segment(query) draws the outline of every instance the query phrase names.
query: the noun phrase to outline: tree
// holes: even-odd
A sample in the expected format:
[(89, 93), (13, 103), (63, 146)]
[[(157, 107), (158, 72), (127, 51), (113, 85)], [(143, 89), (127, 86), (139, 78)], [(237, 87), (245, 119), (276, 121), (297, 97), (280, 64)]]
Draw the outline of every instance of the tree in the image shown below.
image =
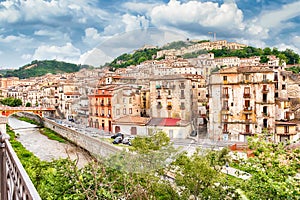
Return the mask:
[(296, 174), (300, 168), (300, 149), (290, 149), (288, 144), (267, 142), (259, 138), (255, 138), (248, 141), (250, 149), (251, 148), (255, 156), (246, 160), (241, 160), (237, 165), (237, 167), (251, 174), (253, 176), (249, 180), (238, 183), (249, 199), (300, 199), (300, 182), (296, 179)]
[(26, 107), (31, 107), (31, 103), (29, 102), (27, 102), (25, 106)]
[(12, 97), (7, 97), (9, 98), (5, 98), (1, 100), (0, 101), (1, 104), (13, 107), (17, 107), (22, 105), (22, 101), (21, 99), (17, 99)]

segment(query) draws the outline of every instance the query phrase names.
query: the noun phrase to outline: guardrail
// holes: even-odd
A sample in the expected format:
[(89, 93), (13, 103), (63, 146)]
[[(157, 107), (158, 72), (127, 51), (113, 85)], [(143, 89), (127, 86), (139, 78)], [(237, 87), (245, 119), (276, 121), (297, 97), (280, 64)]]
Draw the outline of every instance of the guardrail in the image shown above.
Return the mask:
[(6, 134), (0, 132), (0, 190), (0, 199), (3, 200), (41, 200), (41, 199), (28, 175), (22, 165), (16, 154), (13, 149), (9, 141), (9, 136)]

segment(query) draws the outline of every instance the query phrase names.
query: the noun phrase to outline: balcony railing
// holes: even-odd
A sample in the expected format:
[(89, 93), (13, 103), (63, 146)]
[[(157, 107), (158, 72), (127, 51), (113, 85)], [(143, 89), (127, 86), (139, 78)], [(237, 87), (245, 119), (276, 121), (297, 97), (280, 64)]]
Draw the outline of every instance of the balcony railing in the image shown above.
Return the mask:
[(17, 156), (12, 147), (9, 141), (9, 137), (5, 134), (0, 134), (0, 149), (1, 147), (0, 156), (0, 174), (1, 172), (0, 181), (0, 199), (3, 200), (17, 199), (32, 200), (41, 200), (41, 199), (29, 177), (26, 172)]
[(243, 96), (245, 98), (251, 98), (251, 94), (249, 93), (244, 93)]
[(229, 94), (222, 94), (222, 97), (225, 98), (229, 98)]
[(172, 108), (171, 104), (170, 106), (169, 104), (167, 107), (168, 110), (171, 110)]
[(262, 93), (268, 93), (269, 91), (269, 89), (267, 88), (263, 88), (262, 91)]

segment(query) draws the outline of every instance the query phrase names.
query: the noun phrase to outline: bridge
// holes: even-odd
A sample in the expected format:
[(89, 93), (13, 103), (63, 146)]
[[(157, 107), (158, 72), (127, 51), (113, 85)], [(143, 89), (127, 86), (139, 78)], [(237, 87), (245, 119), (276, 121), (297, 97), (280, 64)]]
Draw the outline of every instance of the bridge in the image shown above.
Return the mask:
[(40, 116), (40, 117), (44, 117), (44, 113), (46, 112), (51, 113), (55, 112), (55, 109), (53, 108), (34, 107), (14, 107), (4, 106), (0, 106), (0, 112), (2, 116), (6, 116), (7, 117), (11, 115), (12, 114), (19, 112), (30, 112)]
[(6, 133), (6, 129), (7, 117), (0, 116), (0, 199), (3, 200), (41, 200), (41, 199), (33, 184), (13, 149), (9, 141), (9, 137)]

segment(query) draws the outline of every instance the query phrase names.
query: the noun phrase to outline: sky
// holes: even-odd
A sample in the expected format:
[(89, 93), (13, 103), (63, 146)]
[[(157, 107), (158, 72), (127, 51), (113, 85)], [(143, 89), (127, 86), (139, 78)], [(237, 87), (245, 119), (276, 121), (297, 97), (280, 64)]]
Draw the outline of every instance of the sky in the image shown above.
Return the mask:
[(35, 60), (50, 60), (55, 59), (61, 61), (99, 66), (123, 53), (128, 53), (145, 45), (161, 46), (166, 43), (178, 40), (195, 39), (202, 40), (206, 39), (213, 40), (214, 32), (217, 40), (224, 40), (241, 43), (260, 48), (269, 47), (276, 47), (281, 50), (291, 49), (300, 54), (300, 0), (294, 0), (168, 0), (30, 0), (0, 0), (0, 69), (12, 68), (16, 69)]

